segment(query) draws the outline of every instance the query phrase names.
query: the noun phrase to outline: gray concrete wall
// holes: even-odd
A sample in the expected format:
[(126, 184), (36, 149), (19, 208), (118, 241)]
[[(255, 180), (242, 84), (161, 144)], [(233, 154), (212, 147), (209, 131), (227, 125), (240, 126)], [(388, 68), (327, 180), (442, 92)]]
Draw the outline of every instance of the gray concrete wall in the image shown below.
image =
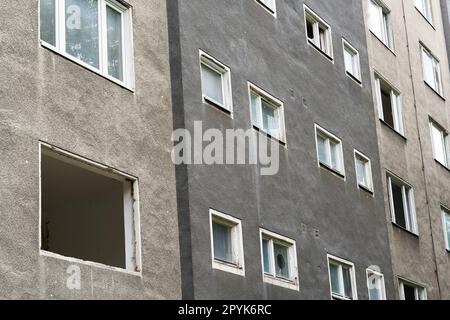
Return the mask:
[[(170, 160), (172, 124), (168, 36), (167, 32), (166, 1), (130, 0), (133, 7), (134, 54), (136, 89), (135, 93), (121, 87), (40, 46), (38, 28), (38, 0), (20, 1), (7, 0), (0, 3), (0, 64), (2, 68), (0, 79), (0, 290), (0, 298), (82, 298), (133, 298), (138, 299), (181, 298), (181, 290), (175, 178), (175, 169)], [(66, 288), (67, 268), (72, 262), (39, 255), (39, 144), (40, 140), (130, 174), (139, 178), (143, 270), (142, 277), (81, 264), (81, 290), (70, 290)]]
[[(180, 43), (171, 42), (172, 66), (180, 65), (182, 72), (173, 69), (175, 124), (192, 130), (194, 121), (202, 119), (204, 128), (217, 128), (223, 131), (228, 128), (251, 129), (247, 81), (254, 83), (284, 102), (287, 139), (287, 148), (281, 148), (280, 170), (277, 176), (261, 177), (257, 166), (186, 166), (178, 171), (178, 201), (183, 222), (181, 237), (188, 249), (192, 245), (192, 255), (185, 254), (182, 259), (184, 296), (203, 299), (252, 298), (291, 299), (330, 299), (327, 259), (327, 253), (355, 262), (358, 294), (360, 299), (368, 298), (365, 270), (372, 265), (379, 265), (385, 276), (388, 299), (393, 297), (394, 289), (389, 250), (378, 150), (362, 4), (360, 0), (317, 1), (304, 1), (331, 25), (335, 58), (333, 64), (306, 42), (303, 8), (303, 1), (277, 1), (278, 19), (271, 16), (255, 1), (244, 0), (222, 1), (199, 0), (194, 1), (178, 1), (179, 6), (173, 3), (169, 10), (169, 17), (179, 15), (179, 25), (172, 23), (170, 31), (174, 40), (180, 32)], [(242, 277), (212, 269), (209, 226), (209, 207), (242, 219), (245, 257), (246, 276)], [(296, 240), (300, 282), (299, 292), (263, 283), (260, 251), (259, 226)], [(199, 61), (200, 48), (231, 68), (234, 109), (233, 119), (208, 105), (202, 103)], [(346, 181), (319, 167), (316, 158), (314, 122), (343, 139)], [(354, 164), (353, 147), (371, 157), (373, 167), (375, 192), (373, 197), (357, 188)], [(345, 75), (342, 48), (342, 36), (360, 51), (363, 87)]]
[[(401, 92), (403, 101), (403, 121), (405, 129), (405, 140), (379, 121), (376, 121), (380, 150), (386, 218), (388, 226), (396, 288), (398, 283), (398, 277), (403, 277), (425, 285), (430, 299), (449, 299), (449, 256), (445, 248), (441, 216), (440, 205), (449, 205), (450, 197), (449, 171), (434, 161), (429, 123), (429, 116), (448, 129), (450, 124), (448, 102), (437, 94), (425, 84), (423, 80), (421, 55), (419, 43), (423, 42), (440, 61), (445, 99), (448, 95), (449, 73), (447, 53), (439, 1), (432, 0), (434, 21), (432, 26), (415, 7), (413, 1), (384, 0), (385, 4), (390, 8), (393, 23), (394, 45), (393, 52), (387, 48), (367, 29), (370, 67), (377, 71)], [(386, 176), (386, 170), (393, 172), (414, 186), (414, 191), (419, 233), (417, 237), (391, 224), (391, 218), (388, 200)], [(365, 8), (368, 1), (363, 0)], [(370, 76), (374, 81), (374, 72)], [(375, 95), (373, 101), (376, 106)]]

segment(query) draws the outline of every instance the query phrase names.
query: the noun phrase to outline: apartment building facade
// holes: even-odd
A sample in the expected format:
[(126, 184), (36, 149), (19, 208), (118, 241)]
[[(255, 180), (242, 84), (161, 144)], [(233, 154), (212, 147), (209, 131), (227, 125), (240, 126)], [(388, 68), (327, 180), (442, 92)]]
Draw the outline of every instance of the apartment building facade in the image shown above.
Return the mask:
[[(251, 130), (249, 135), (279, 145), (279, 172), (275, 175), (260, 175), (259, 165), (201, 164), (177, 167), (177, 179), (183, 298), (208, 299), (392, 299), (395, 295), (389, 248), (383, 196), (383, 184), (379, 171), (379, 160), (362, 1), (222, 1), (198, 0), (194, 1), (171, 1), (168, 9), (171, 52), (174, 128), (186, 128), (193, 136), (199, 121), (204, 129), (217, 129), (223, 137), (229, 130)], [(204, 146), (211, 142), (211, 136), (202, 141)], [(247, 142), (247, 152), (255, 146)]]
[[(382, 181), (396, 292), (396, 299), (449, 299), (449, 257), (448, 253), (450, 184), (447, 132), (449, 125), (449, 108), (447, 99), (449, 79), (448, 58), (443, 25), (448, 25), (448, 14), (441, 10), (441, 2), (433, 0), (413, 1), (363, 0), (367, 27), (370, 74), (374, 94), (373, 103), (377, 117), (376, 125), (379, 143)], [(443, 9), (447, 1), (442, 1)]]
[(2, 68), (0, 79), (0, 221), (0, 297), (8, 299), (177, 299), (181, 297), (176, 195), (174, 167), (170, 157), (172, 124), (169, 55), (167, 28), (166, 1), (53, 0), (11, 1), (7, 0), (0, 3), (0, 64)]

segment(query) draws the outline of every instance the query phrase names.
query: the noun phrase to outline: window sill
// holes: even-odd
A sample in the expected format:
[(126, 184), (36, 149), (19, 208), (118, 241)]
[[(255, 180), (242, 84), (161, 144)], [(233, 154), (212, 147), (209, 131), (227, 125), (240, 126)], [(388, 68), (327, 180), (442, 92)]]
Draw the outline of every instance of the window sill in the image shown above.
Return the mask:
[(390, 125), (382, 119), (381, 118), (379, 119), (382, 124), (386, 127), (388, 128), (394, 133), (401, 138), (406, 142), (407, 142), (407, 138), (402, 134), (396, 130)]
[(277, 142), (283, 146), (286, 147), (286, 142), (283, 141), (279, 139), (274, 137), (266, 132), (262, 130), (258, 127), (254, 125), (253, 124), (253, 129), (260, 133), (261, 134), (272, 140)]
[(276, 14), (276, 10), (275, 12), (274, 10), (270, 8), (261, 1), (257, 0), (255, 1), (261, 6), (269, 13), (275, 18), (277, 18)]
[(392, 225), (398, 229), (405, 232), (410, 235), (411, 235), (415, 238), (419, 239), (419, 235), (411, 231), (410, 231), (394, 222), (392, 222)]
[(393, 48), (390, 47), (381, 39), (374, 33), (369, 29), (370, 32), (373, 36), (374, 37), (387, 49), (395, 56), (396, 56), (396, 54), (393, 49)]
[(436, 30), (435, 25), (434, 27), (433, 22), (428, 19), (415, 5), (415, 8), (417, 11), (425, 20), (434, 30)]
[(445, 170), (450, 173), (450, 168), (449, 168), (443, 164), (439, 161), (435, 159), (434, 159), (437, 164)]
[(69, 257), (48, 251), (40, 249), (40, 256), (52, 258), (68, 262), (97, 268), (126, 274), (134, 276), (141, 277), (142, 279), (142, 271), (132, 271), (117, 267), (110, 266), (100, 263), (89, 261), (84, 260), (77, 258)]
[(307, 40), (308, 44), (314, 48), (316, 50), (323, 56), (328, 60), (333, 63), (334, 63), (334, 61), (333, 57), (329, 55), (321, 49), (314, 44), (308, 37)]
[(41, 47), (42, 47), (74, 63), (87, 70), (92, 72), (101, 77), (133, 93), (135, 93), (135, 88), (127, 85), (121, 81), (114, 78), (113, 77), (102, 74), (99, 70), (83, 62), (67, 54), (59, 51), (54, 47), (41, 40), (40, 41)]
[(373, 197), (374, 197), (374, 191), (370, 189), (365, 186), (358, 184), (358, 189), (360, 189), (360, 190), (365, 192), (366, 193), (367, 193)]
[(232, 118), (233, 118), (233, 114), (232, 111), (217, 103), (205, 96), (203, 96), (203, 103), (204, 103), (213, 107), (219, 111), (227, 115)]
[(446, 101), (446, 100), (443, 95), (436, 90), (429, 84), (428, 83), (428, 82), (424, 80), (424, 82), (427, 88), (428, 87), (430, 89), (444, 101)]
[(294, 281), (280, 278), (277, 278), (271, 275), (265, 274), (263, 276), (263, 281), (266, 283), (297, 291), (299, 291), (299, 286), (298, 281)]
[(215, 269), (226, 272), (234, 274), (245, 277), (245, 272), (244, 268), (232, 263), (228, 263), (220, 260), (214, 259), (213, 262), (213, 269)]
[(362, 87), (362, 81), (349, 72), (347, 71), (346, 70), (346, 75), (360, 86)]
[(353, 301), (354, 299), (346, 297), (345, 297), (335, 294), (332, 293), (332, 300), (343, 301)]
[(344, 180), (345, 182), (345, 174), (342, 173), (332, 168), (326, 164), (323, 163), (319, 161), (319, 165), (321, 169), (322, 168), (330, 172), (340, 178)]

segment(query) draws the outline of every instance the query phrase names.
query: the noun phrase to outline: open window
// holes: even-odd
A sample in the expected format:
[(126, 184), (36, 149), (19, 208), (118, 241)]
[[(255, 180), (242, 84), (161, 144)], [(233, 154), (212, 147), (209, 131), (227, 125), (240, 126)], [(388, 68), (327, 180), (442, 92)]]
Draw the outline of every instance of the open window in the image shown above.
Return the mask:
[(328, 58), (333, 61), (333, 53), (332, 40), (331, 29), (329, 25), (315, 13), (309, 8), (305, 4), (304, 9), (306, 32), (308, 43), (309, 43), (321, 52)]
[(435, 92), (442, 96), (443, 94), (443, 90), (441, 77), (440, 64), (439, 60), (435, 57), (431, 51), (421, 44), (422, 60), (423, 71), (423, 75), (425, 83), (429, 85)]
[(425, 287), (414, 282), (407, 280), (403, 279), (399, 279), (399, 286), (400, 300), (427, 300), (427, 296)]
[(41, 250), (46, 253), (50, 253), (62, 258), (67, 257), (122, 269), (133, 272), (140, 272), (139, 234), (138, 230), (139, 222), (138, 185), (137, 179), (100, 164), (96, 163), (45, 144), (41, 144), (41, 177), (40, 181), (41, 191)]
[(342, 141), (336, 136), (317, 125), (315, 125), (316, 142), (317, 154), (319, 165), (328, 169), (338, 174), (343, 177), (345, 176), (345, 168), (344, 163)]
[(415, 0), (415, 5), (417, 9), (429, 23), (433, 24), (433, 13), (431, 0)]
[(369, 296), (369, 300), (386, 300), (386, 295), (384, 275), (378, 271), (369, 268), (366, 270), (368, 290)]
[(380, 119), (391, 128), (402, 135), (404, 134), (402, 114), (401, 96), (399, 92), (392, 87), (388, 82), (382, 79), (376, 73), (375, 76), (376, 98), (379, 114)]
[(390, 10), (379, 0), (368, 0), (368, 20), (369, 30), (381, 41), (389, 48), (392, 50), (393, 49), (392, 30), (390, 14)]

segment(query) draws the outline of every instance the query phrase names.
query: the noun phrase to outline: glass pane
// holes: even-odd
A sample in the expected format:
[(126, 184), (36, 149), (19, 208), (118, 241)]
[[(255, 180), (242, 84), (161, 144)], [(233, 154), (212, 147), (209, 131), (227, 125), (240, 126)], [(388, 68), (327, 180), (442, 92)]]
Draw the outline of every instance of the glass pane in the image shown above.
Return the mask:
[(330, 263), (329, 267), (330, 269), (330, 279), (332, 292), (335, 294), (341, 295), (341, 292), (339, 282), (339, 267), (336, 265)]
[(264, 273), (270, 273), (270, 267), (269, 248), (269, 244), (270, 244), (269, 240), (264, 239), (262, 240), (263, 248), (263, 263)]
[(443, 134), (442, 130), (441, 130), (434, 125), (432, 125), (432, 132), (434, 151), (435, 155), (435, 159), (442, 163), (442, 164), (446, 165), (445, 143)]
[(350, 300), (353, 296), (352, 289), (352, 284), (350, 268), (346, 267), (343, 266), (342, 269), (343, 273), (344, 291), (345, 297), (350, 298)]
[(369, 297), (370, 300), (382, 300), (382, 278), (379, 276), (372, 273), (369, 273), (368, 277)]
[(115, 78), (123, 81), (123, 64), (122, 41), (122, 20), (121, 22), (122, 15), (121, 13), (107, 5), (106, 7), (107, 13), (107, 39), (108, 61), (108, 74)]
[(395, 184), (395, 182), (392, 182), (392, 194), (395, 214), (396, 224), (402, 227), (407, 228), (406, 223), (404, 206), (403, 203), (402, 186)]
[(347, 49), (349, 48), (344, 48), (344, 54), (345, 70), (349, 73), (353, 75), (355, 75), (353, 58), (353, 54)]
[(314, 38), (314, 27), (312, 22), (308, 20), (307, 19), (306, 25), (307, 23), (307, 37), (311, 40), (315, 39)]
[(317, 135), (317, 141), (318, 149), (319, 161), (324, 164), (329, 164), (327, 158), (327, 146), (326, 139), (319, 135)]
[(222, 74), (214, 70), (210, 67), (202, 63), (202, 86), (203, 94), (207, 97), (211, 99), (215, 102), (223, 105), (223, 97), (222, 78)]
[(376, 35), (381, 39), (382, 39), (382, 23), (381, 18), (382, 20), (381, 10), (380, 6), (376, 4), (371, 0), (369, 1), (368, 12), (369, 29)]
[(99, 68), (99, 49), (98, 0), (65, 0), (66, 24), (66, 52), (78, 59), (96, 68)]
[(233, 263), (232, 253), (231, 234), (231, 228), (221, 224), (213, 222), (213, 231), (214, 253), (214, 258), (220, 260), (228, 262)]
[(393, 128), (395, 128), (394, 116), (393, 107), (392, 109), (391, 91), (384, 88), (381, 88), (381, 96), (383, 112), (384, 119), (383, 120)]
[(359, 157), (357, 157), (356, 160), (356, 165), (357, 181), (359, 185), (365, 186), (367, 187), (366, 169), (367, 161)]
[(432, 55), (427, 54), (429, 53), (424, 50), (422, 50), (422, 57), (424, 76), (424, 80), (431, 86), (435, 89), (437, 90), (435, 80), (435, 74)]
[(289, 267), (288, 248), (284, 246), (278, 244), (274, 244), (274, 254), (276, 269), (276, 276), (288, 279), (290, 278), (289, 269)]
[(447, 247), (449, 250), (450, 248), (450, 215), (449, 213), (445, 213), (445, 228), (444, 232), (446, 233)]
[(403, 286), (404, 296), (405, 300), (416, 300), (415, 292), (415, 288), (409, 285), (405, 284), (403, 284)]
[(261, 105), (262, 103), (262, 107), (263, 127), (264, 131), (276, 138), (279, 138), (279, 126), (278, 111), (270, 104), (264, 100), (262, 100)]
[(41, 0), (40, 3), (40, 39), (56, 47), (55, 19), (55, 0)]
[(330, 153), (331, 159), (331, 167), (336, 170), (340, 170), (339, 154), (340, 152), (339, 144), (333, 141), (330, 141), (330, 147), (331, 155)]
[(258, 109), (258, 103), (259, 97), (256, 95), (252, 93), (251, 96), (251, 104), (252, 120), (252, 124), (259, 128), (260, 126), (259, 114)]

